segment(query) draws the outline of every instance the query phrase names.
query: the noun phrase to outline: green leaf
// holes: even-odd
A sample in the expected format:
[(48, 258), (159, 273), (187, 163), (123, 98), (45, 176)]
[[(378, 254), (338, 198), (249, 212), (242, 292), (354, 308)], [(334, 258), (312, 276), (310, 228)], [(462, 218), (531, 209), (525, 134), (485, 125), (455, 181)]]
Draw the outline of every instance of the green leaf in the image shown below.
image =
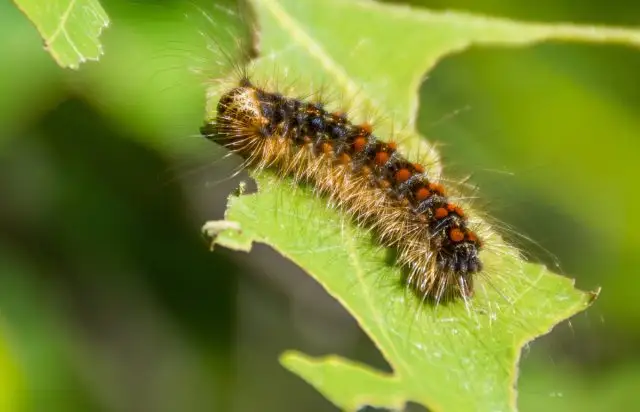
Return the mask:
[[(397, 408), (412, 400), (437, 411), (479, 410), (516, 410), (517, 361), (525, 343), (550, 331), (554, 325), (591, 305), (598, 293), (575, 290), (572, 280), (550, 273), (546, 268), (521, 261), (510, 247), (496, 240), (494, 247), (483, 251), (482, 259), (492, 271), (477, 280), (477, 292), (468, 308), (463, 301), (434, 307), (422, 303), (400, 285), (401, 270), (391, 264), (392, 252), (380, 249), (367, 231), (352, 224), (348, 217), (330, 208), (307, 187), (298, 187), (267, 172), (254, 176), (260, 189), (256, 194), (230, 197), (226, 217), (234, 229), (224, 231), (224, 225), (212, 224), (218, 244), (240, 250), (249, 250), (253, 241), (267, 244), (308, 272), (351, 313), (379, 349), (394, 371), (390, 375), (335, 356), (316, 359), (292, 351), (281, 356), (283, 365), (304, 378), (340, 408), (353, 411), (364, 405)], [(353, 117), (363, 119), (372, 112), (390, 120), (377, 125), (379, 135), (404, 127), (407, 137), (399, 146), (409, 153), (435, 153), (432, 147), (414, 131), (418, 88), (426, 72), (445, 56), (473, 45), (522, 46), (548, 40), (621, 43), (640, 47), (640, 31), (559, 24), (524, 23), (451, 12), (437, 12), (368, 2), (276, 0), (253, 0), (253, 4), (261, 31), (261, 56), (252, 69), (260, 84), (295, 84), (296, 95), (307, 95), (319, 87), (329, 86), (331, 93), (348, 101)], [(209, 92), (207, 119), (213, 119), (220, 90), (214, 86)]]
[(110, 20), (98, 0), (15, 0), (17, 6), (32, 22), (36, 27), (44, 40), (45, 47), (60, 66), (66, 68), (78, 69), (80, 63), (90, 60), (98, 60), (103, 52), (99, 37), (103, 29), (107, 27)]
[[(427, 405), (434, 410), (509, 410), (514, 408), (515, 398), (512, 387), (516, 377), (515, 365), (521, 346), (534, 337), (547, 332), (555, 323), (587, 307), (595, 295), (576, 291), (571, 280), (551, 274), (539, 266), (524, 263), (512, 257), (485, 254), (486, 265), (498, 267), (509, 275), (492, 279), (492, 285), (478, 295), (469, 313), (463, 304), (441, 305), (435, 308), (424, 305), (399, 286), (400, 270), (388, 265), (388, 255), (380, 251), (365, 232), (349, 224), (344, 217), (329, 209), (307, 189), (281, 185), (274, 176), (263, 175), (256, 177), (262, 191), (258, 194), (230, 198), (227, 220), (241, 223), (241, 229), (220, 233), (218, 243), (245, 251), (252, 241), (271, 245), (280, 253), (305, 269), (347, 308), (381, 351), (394, 370), (394, 374), (390, 376), (336, 357), (314, 360), (297, 353), (284, 354), (282, 364), (306, 379), (335, 404), (347, 410), (354, 410), (365, 404), (399, 408), (405, 401), (412, 400)], [(496, 290), (509, 290), (511, 300), (507, 302)]]

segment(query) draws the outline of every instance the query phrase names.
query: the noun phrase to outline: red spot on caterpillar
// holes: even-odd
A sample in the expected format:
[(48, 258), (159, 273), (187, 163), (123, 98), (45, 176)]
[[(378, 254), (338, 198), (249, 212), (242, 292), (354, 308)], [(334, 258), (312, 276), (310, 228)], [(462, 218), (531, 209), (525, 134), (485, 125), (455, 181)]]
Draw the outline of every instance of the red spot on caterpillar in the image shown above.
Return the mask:
[(373, 130), (372, 125), (368, 123), (364, 123), (360, 125), (359, 124), (360, 131), (362, 136), (367, 136), (371, 134)]
[(433, 182), (429, 184), (429, 188), (431, 191), (440, 195), (443, 196), (445, 195), (445, 190), (443, 186), (439, 183), (437, 183)]
[(456, 206), (454, 210), (457, 215), (464, 218), (465, 214), (462, 208), (458, 206)]
[(474, 242), (478, 242), (477, 236), (472, 232), (470, 231), (466, 233), (466, 239), (469, 241)]
[(387, 143), (387, 146), (390, 151), (392, 151), (392, 152), (397, 150), (397, 143), (393, 141), (391, 141)]
[(380, 166), (382, 166), (387, 163), (387, 162), (389, 159), (389, 154), (385, 152), (377, 152), (375, 156), (375, 163)]
[(422, 187), (418, 189), (415, 194), (416, 200), (421, 201), (425, 200), (426, 199), (431, 195), (430, 191), (426, 188), (424, 187)]
[(435, 210), (434, 217), (439, 220), (447, 216), (448, 216), (449, 212), (445, 208), (441, 207)]
[(398, 170), (395, 175), (395, 179), (397, 183), (401, 183), (406, 181), (407, 180), (411, 177), (411, 173), (408, 169), (404, 168), (399, 170)]
[(425, 169), (424, 168), (421, 164), (417, 163), (413, 163), (412, 165), (414, 169), (417, 173), (424, 173)]
[(452, 242), (456, 243), (460, 242), (465, 239), (463, 238), (465, 237), (463, 232), (458, 228), (452, 228), (449, 233), (449, 237)]
[(367, 142), (367, 139), (364, 137), (359, 137), (355, 139), (353, 145), (354, 149), (356, 152), (360, 152), (363, 151), (366, 146)]

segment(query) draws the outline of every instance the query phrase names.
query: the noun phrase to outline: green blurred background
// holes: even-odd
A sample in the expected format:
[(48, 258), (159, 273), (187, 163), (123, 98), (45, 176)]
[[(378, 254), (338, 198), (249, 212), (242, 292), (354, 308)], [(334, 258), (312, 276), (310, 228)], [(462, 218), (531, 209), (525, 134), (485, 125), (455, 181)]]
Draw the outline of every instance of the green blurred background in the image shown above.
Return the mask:
[[(386, 369), (383, 360), (347, 313), (302, 272), (264, 246), (247, 255), (220, 250), (210, 253), (199, 232), (203, 221), (222, 217), (226, 196), (237, 182), (224, 179), (237, 163), (221, 161), (222, 151), (197, 136), (205, 102), (201, 78), (190, 69), (206, 66), (211, 58), (201, 36), (184, 14), (194, 13), (194, 3), (216, 14), (209, 1), (102, 1), (113, 23), (103, 36), (106, 53), (100, 63), (87, 63), (77, 72), (60, 69), (43, 50), (36, 30), (10, 1), (0, 3), (0, 398), (1, 411), (331, 411), (335, 408), (305, 383), (278, 366), (277, 357), (286, 348), (296, 348), (315, 355), (336, 353)], [(640, 51), (625, 47), (552, 43), (519, 49), (475, 49), (446, 59), (432, 72), (421, 90), (420, 131), (442, 145), (446, 166), (453, 175), (472, 174), (492, 214), (540, 244), (523, 243), (534, 259), (552, 264), (557, 256), (563, 272), (575, 278), (582, 289), (604, 288), (594, 307), (524, 349), (519, 394), (521, 411), (628, 410), (640, 406), (640, 276), (640, 216), (637, 212), (640, 144)], [(634, 25), (640, 21), (640, 2), (459, 0), (412, 2), (436, 9), (452, 8), (520, 19)]]

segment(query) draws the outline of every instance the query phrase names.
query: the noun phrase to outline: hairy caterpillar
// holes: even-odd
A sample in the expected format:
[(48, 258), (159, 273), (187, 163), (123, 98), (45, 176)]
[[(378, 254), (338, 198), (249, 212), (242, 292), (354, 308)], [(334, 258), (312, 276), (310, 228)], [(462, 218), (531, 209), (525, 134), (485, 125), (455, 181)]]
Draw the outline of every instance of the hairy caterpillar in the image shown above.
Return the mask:
[(312, 103), (255, 87), (245, 75), (237, 86), (223, 94), (218, 104), (216, 121), (205, 124), (202, 128), (203, 135), (223, 145), (246, 159), (247, 165), (259, 170), (269, 168), (276, 170), (282, 176), (292, 176), (294, 181), (310, 183), (331, 202), (337, 205), (356, 220), (373, 229), (382, 245), (399, 249), (398, 263), (409, 269), (407, 283), (423, 297), (437, 301), (452, 297), (469, 298), (473, 293), (473, 276), (483, 268), (478, 253), (483, 243), (470, 227), (464, 209), (447, 198), (445, 186), (422, 164), (408, 161), (398, 150), (396, 143), (379, 141), (370, 124), (353, 124), (344, 113), (326, 111), (322, 103)]

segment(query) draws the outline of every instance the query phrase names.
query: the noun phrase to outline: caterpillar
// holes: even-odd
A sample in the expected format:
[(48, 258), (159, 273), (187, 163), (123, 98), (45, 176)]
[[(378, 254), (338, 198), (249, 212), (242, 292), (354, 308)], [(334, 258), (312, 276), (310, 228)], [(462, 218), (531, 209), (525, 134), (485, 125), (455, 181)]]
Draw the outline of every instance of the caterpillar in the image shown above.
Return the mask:
[(258, 87), (244, 74), (235, 86), (223, 93), (217, 105), (216, 118), (201, 127), (201, 134), (244, 158), (247, 166), (257, 170), (272, 169), (282, 176), (292, 177), (294, 182), (310, 184), (333, 205), (337, 206), (356, 221), (373, 230), (382, 246), (396, 248), (398, 252), (397, 263), (408, 270), (407, 283), (424, 300), (439, 301), (458, 298), (469, 299), (473, 294), (474, 276), (484, 268), (479, 255), (484, 243), (472, 228), (464, 209), (447, 195), (447, 188), (425, 162), (410, 162), (398, 149), (398, 145), (392, 140), (383, 141), (376, 135), (370, 123), (354, 123), (344, 112), (329, 112), (323, 103), (285, 96), (277, 92)]

